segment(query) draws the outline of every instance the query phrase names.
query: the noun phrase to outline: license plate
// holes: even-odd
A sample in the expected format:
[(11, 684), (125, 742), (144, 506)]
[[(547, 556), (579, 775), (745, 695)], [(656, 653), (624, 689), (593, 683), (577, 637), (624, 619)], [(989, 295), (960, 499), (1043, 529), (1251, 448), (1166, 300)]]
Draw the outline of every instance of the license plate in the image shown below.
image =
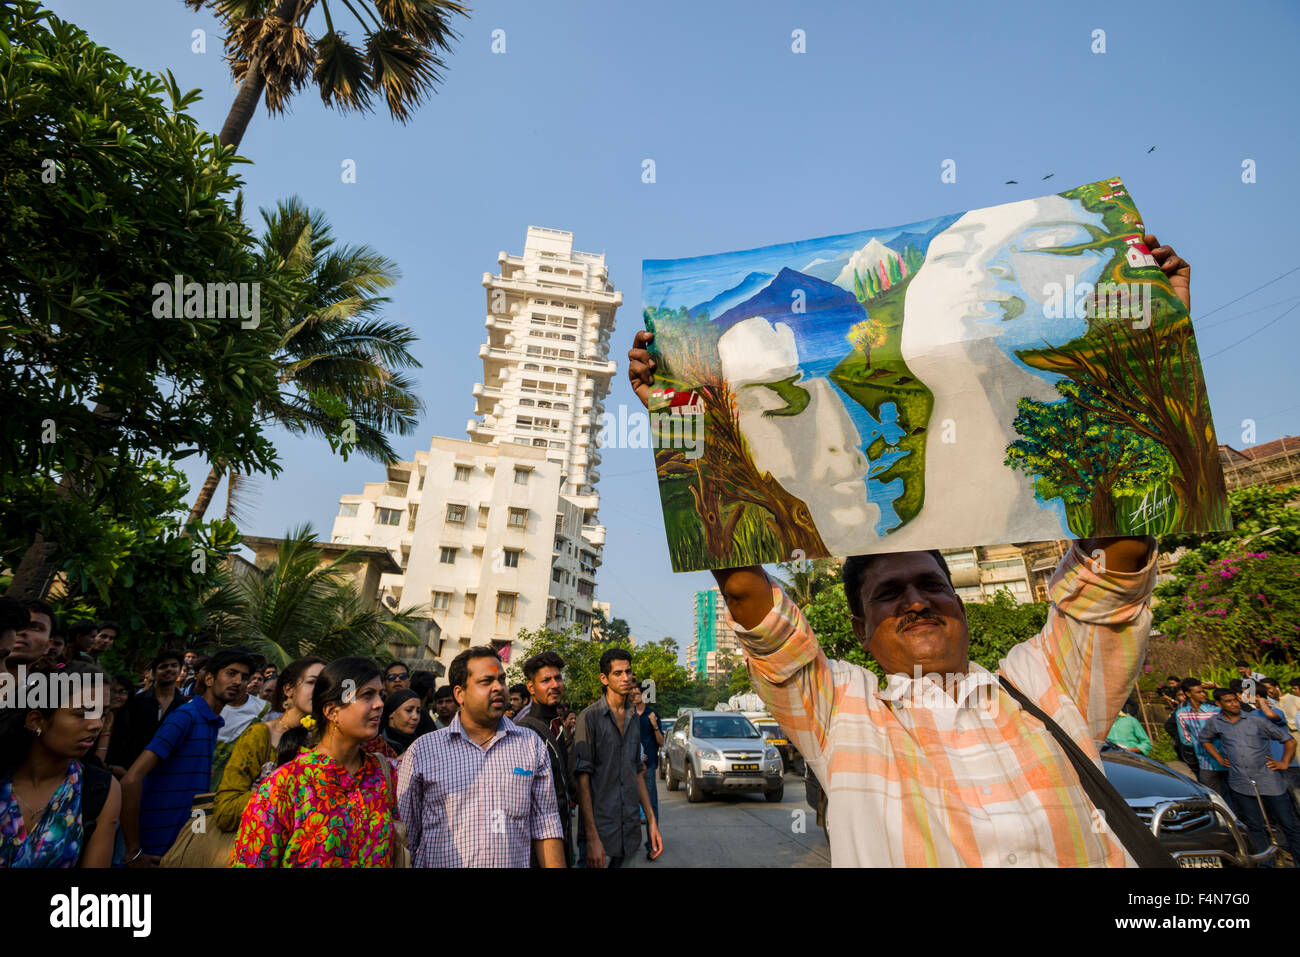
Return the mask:
[(758, 771), (760, 768), (758, 764), (733, 764), (731, 770), (736, 771)]
[(788, 741), (784, 739), (773, 739), (769, 742), (774, 746), (778, 747), (787, 745)]
[(1178, 858), (1179, 866), (1185, 868), (1223, 868), (1223, 864), (1222, 859), (1216, 856), (1185, 856)]

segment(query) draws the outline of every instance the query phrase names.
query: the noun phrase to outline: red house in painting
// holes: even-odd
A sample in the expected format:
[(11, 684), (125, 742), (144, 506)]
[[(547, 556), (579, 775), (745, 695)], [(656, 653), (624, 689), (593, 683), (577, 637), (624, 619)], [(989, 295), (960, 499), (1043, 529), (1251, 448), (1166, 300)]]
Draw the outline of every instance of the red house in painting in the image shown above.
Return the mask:
[(670, 414), (679, 415), (702, 415), (705, 411), (704, 401), (697, 391), (693, 390), (657, 390), (651, 393), (651, 408), (656, 411), (667, 407)]
[(1126, 257), (1130, 268), (1153, 267), (1157, 265), (1148, 248), (1144, 243), (1142, 235), (1130, 235), (1123, 237), (1127, 247)]

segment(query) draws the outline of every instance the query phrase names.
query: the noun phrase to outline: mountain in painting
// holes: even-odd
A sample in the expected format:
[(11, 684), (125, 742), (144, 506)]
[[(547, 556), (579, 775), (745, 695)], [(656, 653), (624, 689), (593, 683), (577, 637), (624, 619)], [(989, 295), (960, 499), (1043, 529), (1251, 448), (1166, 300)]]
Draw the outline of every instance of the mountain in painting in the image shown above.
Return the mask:
[(705, 312), (710, 318), (719, 317), (729, 309), (751, 297), (773, 279), (773, 274), (762, 272), (751, 272), (736, 285), (718, 294), (708, 301), (692, 307), (688, 313), (694, 318)]
[[(781, 322), (791, 326), (801, 357), (843, 355), (852, 348), (847, 338), (849, 327), (865, 318), (865, 312), (854, 295), (836, 285), (787, 267), (782, 269), (769, 283), (748, 299), (725, 312), (714, 321), (723, 331), (738, 323), (755, 316), (761, 316), (773, 323)], [(802, 311), (795, 311), (798, 303), (802, 303)]]

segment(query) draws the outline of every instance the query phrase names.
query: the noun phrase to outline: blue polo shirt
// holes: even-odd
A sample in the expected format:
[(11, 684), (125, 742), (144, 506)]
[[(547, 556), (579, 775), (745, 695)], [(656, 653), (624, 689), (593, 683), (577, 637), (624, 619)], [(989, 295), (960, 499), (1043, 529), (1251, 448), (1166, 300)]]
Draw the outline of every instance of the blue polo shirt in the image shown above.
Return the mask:
[(160, 758), (160, 763), (146, 778), (143, 785), (139, 822), (141, 847), (146, 854), (164, 855), (189, 819), (194, 796), (211, 791), (212, 764), (218, 731), (225, 721), (212, 711), (201, 696), (194, 698), (167, 716), (146, 748)]

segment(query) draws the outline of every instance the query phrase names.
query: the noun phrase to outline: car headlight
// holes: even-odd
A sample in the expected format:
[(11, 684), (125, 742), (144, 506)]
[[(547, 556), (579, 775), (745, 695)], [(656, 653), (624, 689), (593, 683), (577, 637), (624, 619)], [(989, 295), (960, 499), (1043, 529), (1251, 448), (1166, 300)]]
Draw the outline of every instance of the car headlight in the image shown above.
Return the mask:
[(765, 751), (765, 758), (769, 760), (776, 759), (780, 757), (779, 751), (774, 746), (768, 745)]
[(695, 755), (703, 760), (718, 761), (722, 760), (721, 754), (715, 750), (704, 748), (695, 749)]

